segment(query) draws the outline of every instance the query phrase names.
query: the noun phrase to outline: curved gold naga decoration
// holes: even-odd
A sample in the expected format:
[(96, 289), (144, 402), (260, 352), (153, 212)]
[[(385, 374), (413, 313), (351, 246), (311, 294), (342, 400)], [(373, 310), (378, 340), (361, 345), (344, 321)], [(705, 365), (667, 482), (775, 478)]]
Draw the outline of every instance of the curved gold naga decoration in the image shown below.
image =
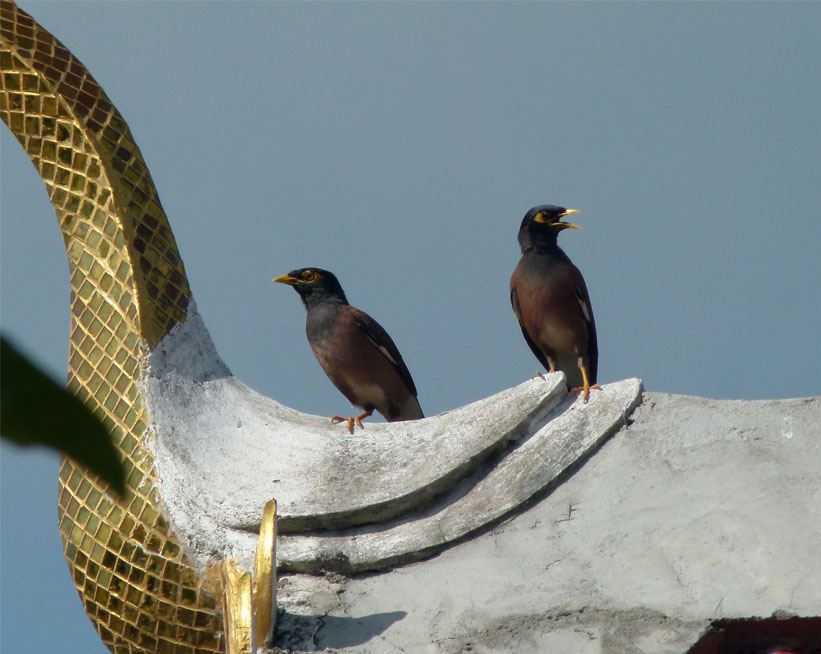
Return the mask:
[(253, 391), (233, 377), (218, 355), (194, 304), (174, 239), (145, 164), (124, 121), (86, 69), (60, 43), (9, 0), (2, 0), (2, 116), (39, 170), (58, 216), (70, 261), (72, 319), (68, 386), (106, 422), (126, 462), (128, 494), (123, 501), (110, 497), (93, 476), (66, 458), (60, 471), (60, 530), (76, 585), (103, 640), (113, 652), (222, 652), (223, 628), (213, 590), (221, 595), (229, 651), (250, 651), (271, 638), (275, 589), (272, 571), (276, 514), (280, 514), (277, 563), (282, 571), (317, 573), (334, 570), (347, 574), (384, 569), (429, 556), (473, 536), (549, 492), (624, 423), (641, 398), (641, 381), (633, 379), (606, 385), (585, 404), (568, 394), (561, 373), (530, 381), (470, 405), (423, 420), (371, 425), (347, 438), (325, 418), (299, 413)]
[(38, 169), (56, 213), (70, 263), (71, 319), (68, 387), (106, 423), (124, 459), (128, 492), (119, 502), (86, 470), (64, 457), (59, 476), (59, 526), (72, 578), (103, 641), (112, 652), (176, 652), (190, 654), (224, 651), (216, 600), (187, 560), (160, 509), (152, 456), (142, 439), (148, 422), (142, 395), (137, 386), (142, 345), (154, 346), (179, 322), (184, 321), (191, 296), (183, 264), (148, 169), (126, 123), (86, 68), (57, 40), (10, 0), (2, 0), (0, 7), (0, 66), (2, 70), (0, 114)]

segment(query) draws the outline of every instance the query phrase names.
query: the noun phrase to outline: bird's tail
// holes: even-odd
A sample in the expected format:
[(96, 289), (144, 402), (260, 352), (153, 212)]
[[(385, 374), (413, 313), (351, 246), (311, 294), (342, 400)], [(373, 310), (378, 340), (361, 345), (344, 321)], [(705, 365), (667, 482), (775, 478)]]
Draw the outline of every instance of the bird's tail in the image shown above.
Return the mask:
[(425, 418), (417, 398), (411, 396), (404, 404), (401, 408), (397, 421), (413, 420)]

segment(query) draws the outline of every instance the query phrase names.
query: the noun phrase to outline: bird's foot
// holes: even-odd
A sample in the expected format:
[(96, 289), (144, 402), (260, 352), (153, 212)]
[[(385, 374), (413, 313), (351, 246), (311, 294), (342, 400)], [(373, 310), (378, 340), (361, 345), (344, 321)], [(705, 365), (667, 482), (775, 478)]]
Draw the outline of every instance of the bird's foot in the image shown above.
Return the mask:
[(595, 389), (602, 390), (600, 386), (596, 383), (590, 385), (586, 365), (580, 365), (580, 369), (582, 374), (583, 384), (582, 386), (571, 389), (571, 392), (576, 392), (583, 391), (583, 402), (586, 404), (588, 400), (590, 389)]
[(362, 412), (357, 416), (345, 417), (337, 415), (331, 416), (331, 422), (335, 424), (346, 422), (348, 430), (350, 434), (354, 434), (354, 425), (358, 426), (359, 428), (364, 429), (364, 425), (362, 423), (362, 419), (366, 418), (372, 415), (373, 409)]
[(592, 384), (594, 385), (583, 386), (572, 388), (570, 392), (583, 392), (583, 403), (587, 404), (589, 396), (589, 391), (592, 389), (602, 390), (598, 384)]
[(354, 433), (354, 427), (355, 417), (345, 417), (337, 415), (333, 415), (330, 419), (333, 424), (337, 424), (342, 422), (346, 422), (349, 433), (352, 434)]

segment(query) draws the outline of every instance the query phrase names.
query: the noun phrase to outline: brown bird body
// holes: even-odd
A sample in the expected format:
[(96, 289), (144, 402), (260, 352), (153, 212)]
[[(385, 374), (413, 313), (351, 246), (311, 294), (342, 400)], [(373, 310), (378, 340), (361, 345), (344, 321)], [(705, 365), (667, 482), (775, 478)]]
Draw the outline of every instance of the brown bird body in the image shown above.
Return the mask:
[[(369, 315), (347, 304), (327, 307), (310, 312), (306, 329), (312, 351), (326, 374), (339, 391), (353, 404), (366, 410), (376, 409), (389, 421), (409, 420), (423, 417), (416, 395), (416, 389), (410, 374), (396, 346), (385, 330)], [(334, 314), (328, 322), (328, 315), (321, 315), (326, 311)], [(332, 323), (328, 329), (320, 325)]]
[(582, 274), (557, 244), (558, 232), (564, 229), (578, 227), (569, 223), (561, 222), (561, 218), (577, 211), (551, 205), (541, 205), (530, 210), (524, 217), (519, 233), (519, 240), (522, 256), (510, 280), (511, 303), (525, 340), (537, 358), (550, 372), (564, 371), (569, 389), (582, 390), (586, 403), (590, 388), (597, 388), (598, 349), (595, 322), (587, 288)]
[(334, 385), (352, 404), (363, 409), (363, 414), (353, 417), (332, 416), (334, 422), (345, 421), (352, 434), (354, 424), (362, 428), (361, 420), (377, 409), (389, 422), (424, 418), (417, 397), (417, 391), (410, 373), (396, 345), (381, 325), (366, 313), (350, 305), (336, 277), (328, 271), (317, 268), (306, 268), (293, 271), (274, 280), (295, 287), (307, 309), (306, 332), (310, 346), (321, 367)]

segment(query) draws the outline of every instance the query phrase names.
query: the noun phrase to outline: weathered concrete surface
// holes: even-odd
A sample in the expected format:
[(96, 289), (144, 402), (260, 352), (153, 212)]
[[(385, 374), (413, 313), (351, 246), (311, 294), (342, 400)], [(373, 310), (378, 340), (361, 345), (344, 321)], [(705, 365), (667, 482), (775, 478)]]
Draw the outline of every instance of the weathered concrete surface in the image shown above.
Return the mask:
[(278, 624), (278, 645), (296, 651), (338, 651), (350, 654), (380, 653), (537, 652), (680, 654), (689, 648), (714, 618), (765, 616), (781, 611), (805, 617), (821, 614), (821, 398), (774, 401), (717, 401), (647, 392), (642, 405), (632, 415), (633, 424), (614, 435), (578, 472), (532, 508), (482, 535), (427, 560), (366, 578), (287, 576), (280, 580), (279, 603), (285, 611)]
[(224, 527), (258, 532), (261, 508), (270, 497), (277, 497), (280, 533), (346, 527), (388, 519), (426, 503), (428, 499), (454, 484), (491, 453), (531, 432), (567, 394), (562, 375), (550, 375), (542, 383), (529, 382), (466, 406), (423, 420), (388, 424), (373, 422), (349, 435), (342, 425), (332, 425), (329, 419), (297, 412), (254, 391), (232, 376), (220, 358), (193, 303), (187, 321), (174, 327), (169, 335), (147, 356), (143, 383), (151, 418), (160, 489), (173, 523), (175, 513), (203, 513)]
[[(384, 569), (392, 565), (406, 563), (438, 551), (520, 509), (527, 501), (560, 482), (562, 476), (577, 466), (626, 421), (641, 398), (641, 382), (637, 378), (605, 385), (586, 405), (574, 394), (569, 394), (562, 388), (564, 398), (544, 419), (544, 425), (513, 443), (492, 462), (476, 469), (472, 474), (440, 495), (421, 510), (378, 525), (361, 527), (339, 533), (284, 536), (278, 540), (278, 565), (282, 570), (305, 572), (337, 571), (345, 573)], [(439, 446), (444, 451), (452, 440), (460, 438), (462, 431), (449, 434), (450, 441), (442, 441)], [(536, 380), (509, 390), (514, 391), (544, 383)], [(515, 399), (515, 395), (505, 391), (506, 396)]]
[(294, 411), (254, 391), (232, 376), (218, 354), (192, 301), (187, 322), (177, 325), (145, 359), (142, 382), (151, 419), (149, 445), (155, 457), (157, 481), (168, 519), (189, 560), (204, 574), (209, 565), (234, 557), (243, 569), (252, 570), (262, 506), (271, 497), (278, 501), (278, 564), (283, 571), (320, 572), (329, 569), (347, 573), (377, 570), (418, 559), (450, 545), (520, 509), (523, 504), (552, 485), (622, 425), (640, 400), (641, 382), (636, 378), (609, 384), (593, 392), (588, 404), (568, 392), (562, 372), (527, 381), (475, 403), (422, 420), (386, 424), (372, 423), (352, 434), (327, 419)]

